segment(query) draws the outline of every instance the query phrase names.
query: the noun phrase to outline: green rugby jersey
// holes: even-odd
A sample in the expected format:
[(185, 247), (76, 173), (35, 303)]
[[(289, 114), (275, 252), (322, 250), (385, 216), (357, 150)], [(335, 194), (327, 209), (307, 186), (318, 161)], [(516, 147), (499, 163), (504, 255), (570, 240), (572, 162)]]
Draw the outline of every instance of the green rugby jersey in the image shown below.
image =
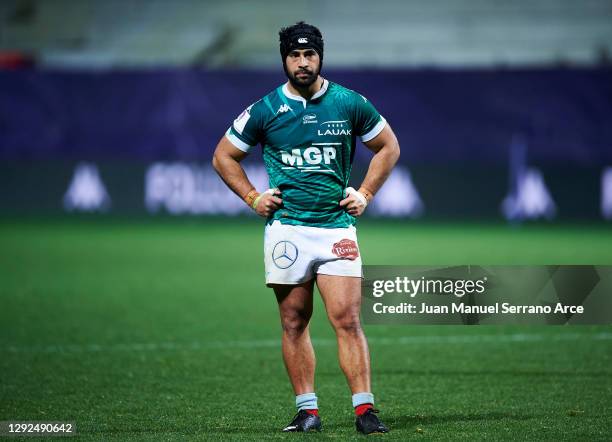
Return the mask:
[(262, 144), (264, 162), (269, 176), (270, 188), (277, 188), (282, 192), (283, 206), (268, 219), (268, 224), (277, 219), (284, 224), (315, 226), (328, 228), (345, 227), (355, 224), (356, 219), (338, 205), (344, 197), (344, 190), (348, 185), (358, 135), (363, 142), (371, 140), (382, 131), (386, 123), (384, 119), (367, 99), (355, 92), (325, 79), (321, 88), (310, 100), (292, 94), (285, 83), (247, 108), (233, 123), (225, 134), (234, 146), (247, 153), (257, 144)]

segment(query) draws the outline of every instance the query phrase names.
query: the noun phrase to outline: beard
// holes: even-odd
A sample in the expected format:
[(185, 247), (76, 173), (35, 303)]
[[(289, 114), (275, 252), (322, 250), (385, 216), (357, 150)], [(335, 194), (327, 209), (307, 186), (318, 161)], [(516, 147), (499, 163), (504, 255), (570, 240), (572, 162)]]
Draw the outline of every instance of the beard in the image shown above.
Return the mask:
[(317, 79), (320, 71), (320, 69), (314, 70), (310, 70), (300, 69), (292, 73), (286, 71), (288, 79), (292, 85), (296, 88), (307, 88), (311, 86)]

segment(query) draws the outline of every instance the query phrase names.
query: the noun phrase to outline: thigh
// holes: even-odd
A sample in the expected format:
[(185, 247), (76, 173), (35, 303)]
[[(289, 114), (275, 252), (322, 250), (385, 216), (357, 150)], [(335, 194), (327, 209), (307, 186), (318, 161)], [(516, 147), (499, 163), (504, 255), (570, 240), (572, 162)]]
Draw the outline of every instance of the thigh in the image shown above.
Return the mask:
[(313, 297), (314, 279), (300, 284), (292, 285), (270, 284), (273, 289), (279, 306), (279, 311), (282, 319), (308, 319), (311, 317), (313, 308)]
[(339, 320), (358, 320), (361, 304), (361, 277), (342, 276), (318, 274), (316, 281), (327, 311), (328, 316), (332, 322)]

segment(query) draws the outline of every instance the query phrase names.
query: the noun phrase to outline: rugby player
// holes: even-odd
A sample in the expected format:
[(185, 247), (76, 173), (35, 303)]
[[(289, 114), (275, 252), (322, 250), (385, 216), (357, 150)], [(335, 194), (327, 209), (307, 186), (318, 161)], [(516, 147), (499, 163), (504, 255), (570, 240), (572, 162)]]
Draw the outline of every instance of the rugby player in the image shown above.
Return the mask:
[[(321, 32), (314, 26), (301, 22), (280, 30), (280, 54), (288, 81), (249, 107), (237, 117), (220, 141), (214, 153), (213, 166), (226, 184), (259, 215), (266, 218), (264, 245), (266, 284), (273, 289), (278, 303), (282, 328), (282, 352), (287, 371), (296, 396), (297, 415), (282, 431), (308, 431), (321, 429), (314, 383), (315, 356), (309, 333), (309, 321), (312, 315), (314, 283), (318, 286), (330, 322), (337, 336), (339, 362), (351, 390), (357, 430), (365, 434), (389, 431), (377, 417), (370, 382), (370, 357), (367, 343), (360, 321), (362, 263), (356, 235), (355, 224), (388, 176), (399, 158), (399, 145), (391, 127), (366, 98), (321, 76), (324, 48)], [(264, 162), (269, 176), (270, 189), (261, 193), (251, 184), (240, 163), (257, 144), (262, 145)], [(361, 187), (357, 190), (348, 186), (356, 145), (356, 136), (374, 153)]]

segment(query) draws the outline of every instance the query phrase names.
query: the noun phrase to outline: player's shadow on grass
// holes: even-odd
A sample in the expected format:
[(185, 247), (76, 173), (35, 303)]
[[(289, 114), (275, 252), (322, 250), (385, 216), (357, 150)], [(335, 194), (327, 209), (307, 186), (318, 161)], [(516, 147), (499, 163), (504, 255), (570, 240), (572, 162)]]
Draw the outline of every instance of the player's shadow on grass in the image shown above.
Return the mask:
[[(289, 436), (295, 433), (286, 433), (282, 432), (282, 428), (288, 423), (285, 420), (278, 421), (274, 424), (269, 423), (264, 425), (259, 422), (248, 427), (244, 427), (244, 422), (238, 422), (234, 425), (220, 428), (210, 428), (207, 430), (229, 435), (232, 434), (236, 435), (241, 434), (252, 438), (257, 435), (261, 435), (267, 438), (271, 436), (278, 436), (282, 435)], [(345, 430), (354, 430), (355, 426), (352, 414), (346, 417), (334, 418), (323, 417), (323, 434), (337, 432)], [(310, 434), (298, 433), (306, 436), (320, 434), (315, 432)]]
[[(391, 415), (381, 415), (385, 423), (392, 429), (396, 430), (409, 428), (417, 426), (423, 426), (448, 423), (486, 421), (490, 422), (502, 420), (517, 421), (528, 420), (537, 417), (532, 414), (528, 415), (519, 415), (508, 412), (490, 412), (486, 413), (458, 414), (436, 415)], [(280, 422), (276, 425), (255, 425), (251, 427), (245, 427), (239, 426), (214, 429), (215, 428), (208, 429), (213, 431), (228, 435), (232, 434), (236, 435), (243, 434), (246, 436), (254, 437), (258, 434), (268, 437), (271, 435), (279, 435), (288, 434), (280, 432), (283, 425)], [(330, 419), (326, 419), (323, 424), (323, 434), (333, 434), (341, 432), (354, 430), (354, 419), (351, 417), (346, 419), (340, 418)]]

